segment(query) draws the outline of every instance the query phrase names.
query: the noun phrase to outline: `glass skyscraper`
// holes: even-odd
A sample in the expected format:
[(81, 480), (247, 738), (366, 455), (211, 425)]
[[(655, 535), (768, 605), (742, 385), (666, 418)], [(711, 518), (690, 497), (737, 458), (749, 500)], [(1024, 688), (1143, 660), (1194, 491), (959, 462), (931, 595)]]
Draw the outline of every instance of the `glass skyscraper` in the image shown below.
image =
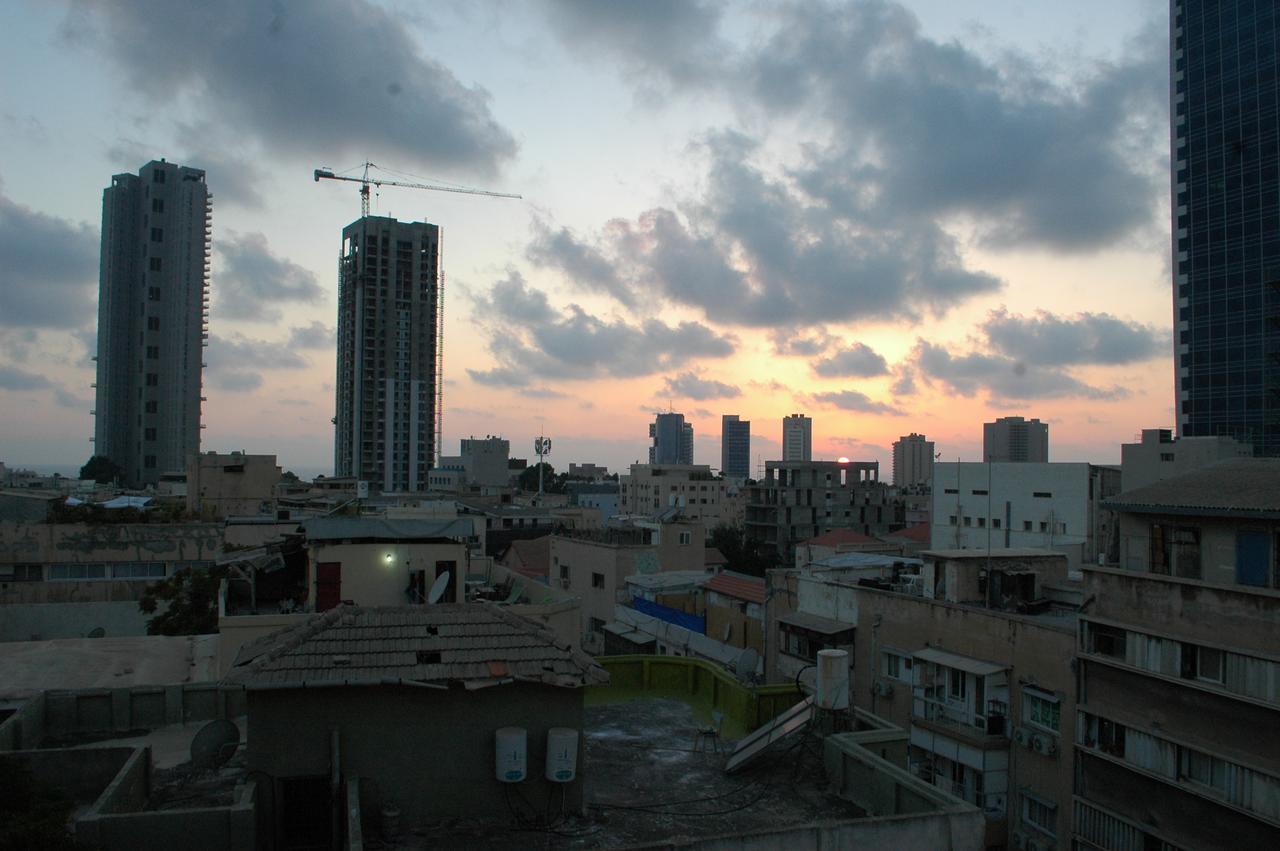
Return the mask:
[(1171, 0), (1171, 106), (1173, 254), (1177, 408), (1179, 432), (1182, 436), (1228, 435), (1253, 444), (1258, 455), (1280, 455), (1280, 114), (1278, 110), (1277, 59), (1280, 46), (1277, 4), (1268, 0)]

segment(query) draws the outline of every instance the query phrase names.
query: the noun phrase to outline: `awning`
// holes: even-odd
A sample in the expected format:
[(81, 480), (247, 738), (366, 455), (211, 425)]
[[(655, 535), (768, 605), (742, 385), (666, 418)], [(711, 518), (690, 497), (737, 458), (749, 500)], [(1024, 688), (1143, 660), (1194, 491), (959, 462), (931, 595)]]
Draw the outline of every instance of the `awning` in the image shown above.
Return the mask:
[(634, 629), (629, 625), (616, 622), (607, 623), (603, 628), (604, 631), (615, 635), (628, 642), (641, 645), (654, 643), (657, 639), (650, 634)]
[(948, 667), (966, 671), (979, 676), (989, 676), (993, 674), (1008, 670), (1009, 665), (999, 665), (970, 657), (933, 648), (925, 648), (912, 654), (914, 659), (930, 662)]
[(803, 612), (793, 612), (778, 618), (780, 623), (784, 623), (821, 634), (828, 635), (849, 631), (854, 629), (856, 625), (835, 620)]

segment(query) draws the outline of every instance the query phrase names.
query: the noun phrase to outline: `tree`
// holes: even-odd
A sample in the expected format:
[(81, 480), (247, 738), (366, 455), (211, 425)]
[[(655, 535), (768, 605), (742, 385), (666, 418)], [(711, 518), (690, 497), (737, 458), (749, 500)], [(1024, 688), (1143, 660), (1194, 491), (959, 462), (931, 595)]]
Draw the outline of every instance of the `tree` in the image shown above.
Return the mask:
[(764, 577), (766, 571), (780, 566), (778, 556), (761, 541), (748, 535), (741, 527), (722, 524), (713, 529), (710, 534), (710, 545), (720, 550), (726, 559), (726, 567), (731, 570), (754, 576)]
[[(218, 633), (217, 602), (221, 580), (229, 574), (227, 568), (215, 566), (206, 570), (184, 569), (165, 579), (148, 586), (138, 605), (142, 613), (154, 615), (148, 622), (148, 635), (196, 635)], [(157, 614), (160, 601), (168, 604), (164, 611)]]
[(525, 469), (519, 476), (518, 485), (522, 491), (538, 491), (539, 467), (543, 469), (543, 485), (545, 492), (552, 493), (562, 492), (563, 487), (556, 491), (557, 478), (554, 469), (549, 462), (541, 462)]
[(285, 471), (282, 475), (281, 482), (285, 483), (294, 484), (299, 483), (300, 479), (293, 471)]
[(91, 479), (100, 484), (109, 484), (122, 477), (124, 472), (122, 468), (105, 456), (93, 455), (80, 470), (79, 479), (84, 480)]

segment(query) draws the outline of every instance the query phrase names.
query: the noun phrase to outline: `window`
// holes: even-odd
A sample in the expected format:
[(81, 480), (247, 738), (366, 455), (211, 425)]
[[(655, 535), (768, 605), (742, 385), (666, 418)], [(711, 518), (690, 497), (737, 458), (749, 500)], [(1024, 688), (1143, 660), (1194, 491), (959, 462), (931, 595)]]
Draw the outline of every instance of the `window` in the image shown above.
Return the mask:
[(949, 515), (949, 525), (953, 526), (957, 526), (957, 516), (953, 515)]
[(152, 316), (147, 318), (147, 330), (152, 331), (158, 331), (160, 328), (160, 317)]
[(141, 579), (164, 578), (166, 574), (164, 562), (138, 562), (112, 565), (112, 577), (118, 579)]
[(966, 527), (970, 527), (972, 524), (972, 518), (966, 515), (963, 519), (963, 525)]
[(603, 574), (594, 572), (591, 574), (592, 588), (602, 589), (605, 588), (605, 578)]
[(1032, 531), (1032, 521), (1023, 521), (1023, 530), (1028, 532)]
[(1173, 462), (1175, 458), (1174, 453), (1160, 453), (1160, 462)]
[(156, 198), (152, 200), (152, 212), (157, 213), (164, 213), (164, 203), (163, 199)]
[(1190, 527), (1178, 527), (1152, 523), (1150, 529), (1150, 549), (1149, 558), (1150, 572), (1158, 574), (1190, 578), (1200, 578), (1200, 538), (1198, 529)]
[(158, 385), (158, 373), (146, 373), (146, 386), (153, 387)]
[(150, 400), (145, 403), (145, 412), (155, 414), (153, 413), (158, 413), (158, 402), (155, 400)]
[(1234, 765), (1205, 753), (1188, 748), (1180, 748), (1180, 770), (1181, 778), (1223, 796), (1229, 796), (1233, 791), (1236, 772)]
[(958, 494), (958, 489), (954, 488), (945, 488), (944, 491), (945, 494)]
[(1056, 733), (1060, 731), (1060, 702), (1056, 696), (1041, 691), (1037, 689), (1024, 688), (1022, 694), (1022, 702), (1023, 718), (1025, 722)]
[(691, 544), (691, 532), (687, 531), (681, 531), (679, 534), (679, 545), (684, 546)]
[(562, 580), (568, 581), (570, 577), (570, 570), (568, 564), (561, 564), (559, 567), (559, 575)]
[(906, 682), (912, 682), (912, 659), (909, 655), (887, 649), (882, 655), (882, 672), (884, 676)]
[(158, 168), (153, 170), (153, 183), (165, 183), (165, 173), (163, 169)]
[(1189, 645), (1183, 645), (1184, 654), (1190, 649), (1194, 663), (1194, 674), (1196, 679), (1219, 684), (1224, 683), (1224, 653), (1219, 649)]
[(147, 469), (154, 469), (157, 465), (157, 460), (155, 455), (146, 455), (144, 458), (144, 467)]
[(604, 620), (592, 616), (589, 620), (589, 629), (593, 632), (603, 632), (606, 624)]
[(984, 489), (972, 489), (971, 494), (977, 496), (984, 496), (988, 495), (988, 490)]
[(1038, 492), (1033, 492), (1033, 498), (1051, 498), (1053, 493), (1049, 492), (1040, 492), (1036, 491)]
[(977, 526), (980, 528), (986, 528), (986, 522), (987, 518), (983, 517), (979, 517), (977, 520)]
[(146, 359), (159, 359), (159, 346), (146, 346)]
[(151, 228), (150, 235), (151, 241), (158, 243), (163, 241), (163, 230), (160, 228)]
[(152, 286), (148, 288), (148, 301), (161, 301), (161, 291), (159, 287)]
[(992, 527), (995, 529), (1001, 529), (1001, 518), (992, 518)]
[(149, 427), (144, 430), (144, 440), (149, 441), (155, 441), (157, 438), (157, 429), (153, 427)]
[(62, 563), (49, 565), (49, 580), (65, 580), (69, 581), (84, 580), (105, 579), (107, 575), (106, 564), (76, 563)]
[(0, 566), (0, 581), (43, 581), (43, 569), (41, 564), (16, 564), (11, 566)]
[(959, 669), (948, 669), (948, 698), (953, 701), (964, 701), (967, 695), (967, 677), (965, 672)]
[(155, 272), (161, 271), (161, 263), (162, 261), (160, 257), (151, 257), (149, 260), (149, 270)]
[(1057, 809), (1056, 805), (1046, 799), (1025, 792), (1021, 794), (1022, 804), (1022, 823), (1050, 836), (1056, 836), (1056, 825)]
[(1091, 623), (1087, 625), (1088, 635), (1088, 651), (1122, 660), (1125, 659), (1125, 647), (1126, 635), (1125, 630), (1114, 627)]

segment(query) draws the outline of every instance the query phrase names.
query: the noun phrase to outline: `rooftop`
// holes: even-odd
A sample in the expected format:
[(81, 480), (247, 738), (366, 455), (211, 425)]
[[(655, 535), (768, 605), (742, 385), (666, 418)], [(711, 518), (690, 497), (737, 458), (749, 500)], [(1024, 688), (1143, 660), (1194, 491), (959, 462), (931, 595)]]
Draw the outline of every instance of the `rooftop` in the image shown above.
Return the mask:
[(456, 540), (469, 538), (475, 533), (471, 521), (451, 519), (446, 520), (388, 519), (377, 517), (338, 517), (308, 518), (303, 524), (307, 539), (313, 541), (357, 540), (390, 541), (425, 540)]
[(1148, 485), (1121, 493), (1105, 501), (1105, 507), (1122, 511), (1156, 513), (1189, 513), (1223, 516), (1280, 517), (1280, 458), (1234, 458), (1206, 465), (1186, 473), (1170, 477)]
[(985, 548), (945, 548), (925, 550), (919, 554), (923, 559), (968, 560), (987, 559), (988, 557), (995, 559), (1050, 557), (1054, 556), (1065, 557), (1065, 554), (1057, 551), (1037, 548), (993, 548), (989, 550)]
[(503, 560), (504, 564), (517, 573), (530, 578), (544, 578), (549, 576), (551, 539), (548, 534), (534, 539), (517, 539), (512, 542)]
[(714, 576), (705, 583), (703, 587), (706, 591), (714, 592), (749, 602), (764, 604), (766, 599), (765, 583), (763, 579), (725, 571)]
[(471, 688), (521, 681), (573, 688), (607, 681), (608, 675), (587, 656), (558, 643), (552, 632), (492, 604), (446, 604), (421, 607), (372, 608), (342, 606), (271, 634), (242, 648), (224, 681), (252, 689), (409, 684), (444, 687), (457, 682)]
[(854, 544), (870, 544), (877, 545), (883, 543), (880, 539), (857, 532), (851, 529), (834, 529), (810, 539), (804, 543), (816, 546), (834, 546)]
[(12, 642), (0, 642), (0, 701), (24, 700), (46, 689), (118, 688), (216, 680), (218, 635), (201, 636), (138, 636), (107, 638), (83, 638)]

